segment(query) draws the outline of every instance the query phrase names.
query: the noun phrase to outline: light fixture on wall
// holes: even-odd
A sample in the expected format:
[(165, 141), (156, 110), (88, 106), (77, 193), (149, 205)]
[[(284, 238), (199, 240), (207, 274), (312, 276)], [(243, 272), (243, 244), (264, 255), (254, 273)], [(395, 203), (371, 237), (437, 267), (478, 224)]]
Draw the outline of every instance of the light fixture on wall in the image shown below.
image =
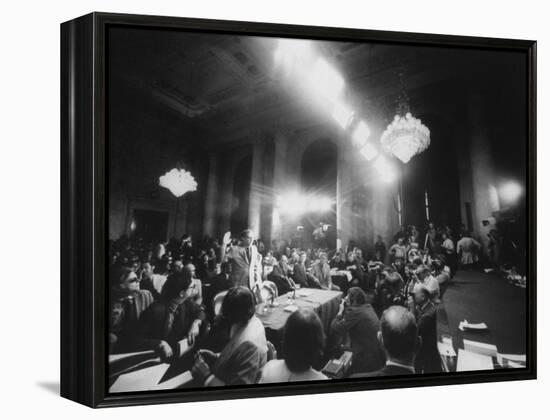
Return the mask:
[(409, 106), (409, 99), (404, 87), (402, 73), (400, 73), (401, 92), (397, 100), (397, 111), (392, 122), (388, 126), (381, 137), (381, 144), (384, 149), (398, 158), (404, 163), (407, 163), (413, 156), (422, 152), (428, 148), (430, 144), (430, 130), (418, 119), (412, 116)]
[(159, 178), (159, 185), (163, 187), (168, 189), (174, 196), (178, 198), (182, 196), (186, 193), (190, 191), (196, 191), (197, 187), (197, 183), (191, 173), (181, 168), (174, 168)]

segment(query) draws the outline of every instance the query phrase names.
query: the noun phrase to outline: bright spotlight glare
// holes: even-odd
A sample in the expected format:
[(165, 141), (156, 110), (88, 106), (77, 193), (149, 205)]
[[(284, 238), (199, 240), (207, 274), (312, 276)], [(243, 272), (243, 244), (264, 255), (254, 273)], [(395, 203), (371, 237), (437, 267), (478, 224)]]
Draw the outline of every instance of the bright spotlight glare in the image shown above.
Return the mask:
[(501, 186), (500, 191), (501, 198), (505, 201), (509, 203), (515, 202), (519, 198), (522, 193), (522, 187), (516, 182), (511, 181)]
[(332, 101), (337, 99), (340, 95), (344, 87), (344, 79), (324, 58), (318, 58), (310, 71), (305, 75), (307, 84), (315, 95), (321, 95), (323, 99)]
[(307, 207), (308, 211), (313, 212), (322, 212), (330, 210), (332, 206), (332, 204), (331, 200), (327, 197), (310, 197), (307, 203)]
[(277, 197), (276, 204), (281, 213), (288, 215), (299, 215), (308, 212), (324, 212), (330, 210), (332, 207), (332, 201), (329, 197), (315, 196), (305, 197), (299, 193), (293, 192)]
[(296, 193), (290, 193), (279, 197), (277, 205), (282, 213), (290, 215), (298, 215), (302, 213), (307, 210), (307, 205), (306, 201), (300, 194)]
[(375, 158), (379, 155), (379, 153), (376, 147), (371, 143), (367, 143), (360, 151), (361, 154), (369, 161), (370, 161)]
[(334, 106), (332, 112), (332, 116), (341, 127), (345, 129), (350, 123), (353, 116), (353, 110), (348, 106), (340, 101), (338, 101)]
[(397, 174), (394, 168), (387, 159), (383, 156), (379, 156), (374, 162), (374, 167), (378, 172), (382, 181), (387, 182), (385, 183), (390, 183), (396, 179)]
[(280, 66), (285, 70), (289, 72), (303, 68), (302, 66), (306, 65), (313, 60), (314, 54), (311, 41), (290, 39), (279, 39), (274, 55), (275, 66)]
[(364, 121), (360, 121), (355, 128), (352, 134), (352, 141), (355, 147), (362, 148), (365, 144), (370, 134), (370, 130), (367, 125)]

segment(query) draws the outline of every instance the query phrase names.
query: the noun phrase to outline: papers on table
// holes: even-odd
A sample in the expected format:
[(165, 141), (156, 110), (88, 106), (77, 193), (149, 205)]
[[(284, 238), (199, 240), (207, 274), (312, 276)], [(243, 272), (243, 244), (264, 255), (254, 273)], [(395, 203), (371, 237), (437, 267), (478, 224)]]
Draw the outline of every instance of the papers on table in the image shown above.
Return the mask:
[(306, 297), (312, 294), (311, 290), (298, 289), (300, 290), (296, 290), (296, 296), (299, 297)]
[(165, 363), (160, 364), (136, 371), (120, 375), (110, 388), (110, 392), (115, 393), (120, 392), (124, 392), (147, 391), (153, 389), (159, 382), (169, 368), (169, 364)]
[(150, 390), (163, 390), (174, 389), (186, 384), (192, 381), (193, 377), (190, 371), (185, 371), (185, 372), (171, 379), (158, 384), (151, 388)]
[(176, 351), (178, 356), (181, 357), (185, 354), (191, 349), (194, 347), (190, 345), (189, 346), (188, 339), (184, 338), (177, 343), (176, 347)]
[(137, 356), (144, 356), (155, 355), (155, 351), (153, 350), (147, 350), (149, 351), (144, 351), (128, 353), (116, 354), (109, 355), (109, 363), (113, 363), (118, 361), (121, 360)]
[(494, 368), (493, 362), (491, 357), (484, 355), (471, 352), (460, 348), (458, 352), (457, 369), (458, 372), (463, 371), (489, 370), (493, 370)]
[(284, 308), (284, 311), (289, 312), (293, 312), (299, 309), (298, 306), (294, 305), (289, 305)]
[(491, 344), (478, 342), (464, 339), (464, 349), (467, 351), (483, 355), (490, 357), (497, 357), (497, 347)]
[(502, 354), (498, 353), (496, 357), (497, 357), (497, 361), (499, 365), (505, 368), (526, 368), (526, 355), (514, 354)]
[(470, 330), (479, 330), (477, 331), (487, 330), (488, 328), (486, 324), (482, 322), (483, 323), (478, 323), (474, 324), (470, 323), (466, 320), (464, 320), (459, 323), (459, 327), (458, 327), (461, 331)]

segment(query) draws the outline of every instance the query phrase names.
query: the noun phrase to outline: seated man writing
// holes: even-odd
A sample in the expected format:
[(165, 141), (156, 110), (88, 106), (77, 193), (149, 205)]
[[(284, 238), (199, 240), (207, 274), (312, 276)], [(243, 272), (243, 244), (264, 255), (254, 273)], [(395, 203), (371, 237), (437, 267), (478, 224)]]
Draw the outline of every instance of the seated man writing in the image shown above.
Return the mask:
[(171, 282), (166, 284), (163, 289), (163, 294), (166, 298), (166, 302), (153, 304), (142, 316), (136, 343), (138, 347), (154, 349), (158, 351), (163, 359), (171, 358), (178, 350), (177, 345), (182, 339), (187, 339), (187, 345), (192, 346), (202, 337), (207, 329), (206, 315), (203, 307), (197, 303), (193, 292), (191, 276), (185, 272), (178, 272), (173, 275)]

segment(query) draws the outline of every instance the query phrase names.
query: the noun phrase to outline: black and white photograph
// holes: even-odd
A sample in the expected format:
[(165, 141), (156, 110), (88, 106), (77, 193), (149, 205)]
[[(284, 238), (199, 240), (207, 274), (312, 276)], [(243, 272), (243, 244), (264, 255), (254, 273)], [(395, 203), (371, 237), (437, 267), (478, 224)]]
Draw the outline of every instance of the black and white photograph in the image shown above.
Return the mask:
[(528, 62), (525, 51), (391, 42), (343, 41), (111, 25), (106, 34), (106, 131), (107, 265), (105, 305), (107, 309), (108, 394), (253, 385), (343, 381), (375, 381), (379, 376), (405, 378), (483, 371), (489, 376), (497, 371), (527, 368), (527, 291), (530, 286), (528, 259)]

